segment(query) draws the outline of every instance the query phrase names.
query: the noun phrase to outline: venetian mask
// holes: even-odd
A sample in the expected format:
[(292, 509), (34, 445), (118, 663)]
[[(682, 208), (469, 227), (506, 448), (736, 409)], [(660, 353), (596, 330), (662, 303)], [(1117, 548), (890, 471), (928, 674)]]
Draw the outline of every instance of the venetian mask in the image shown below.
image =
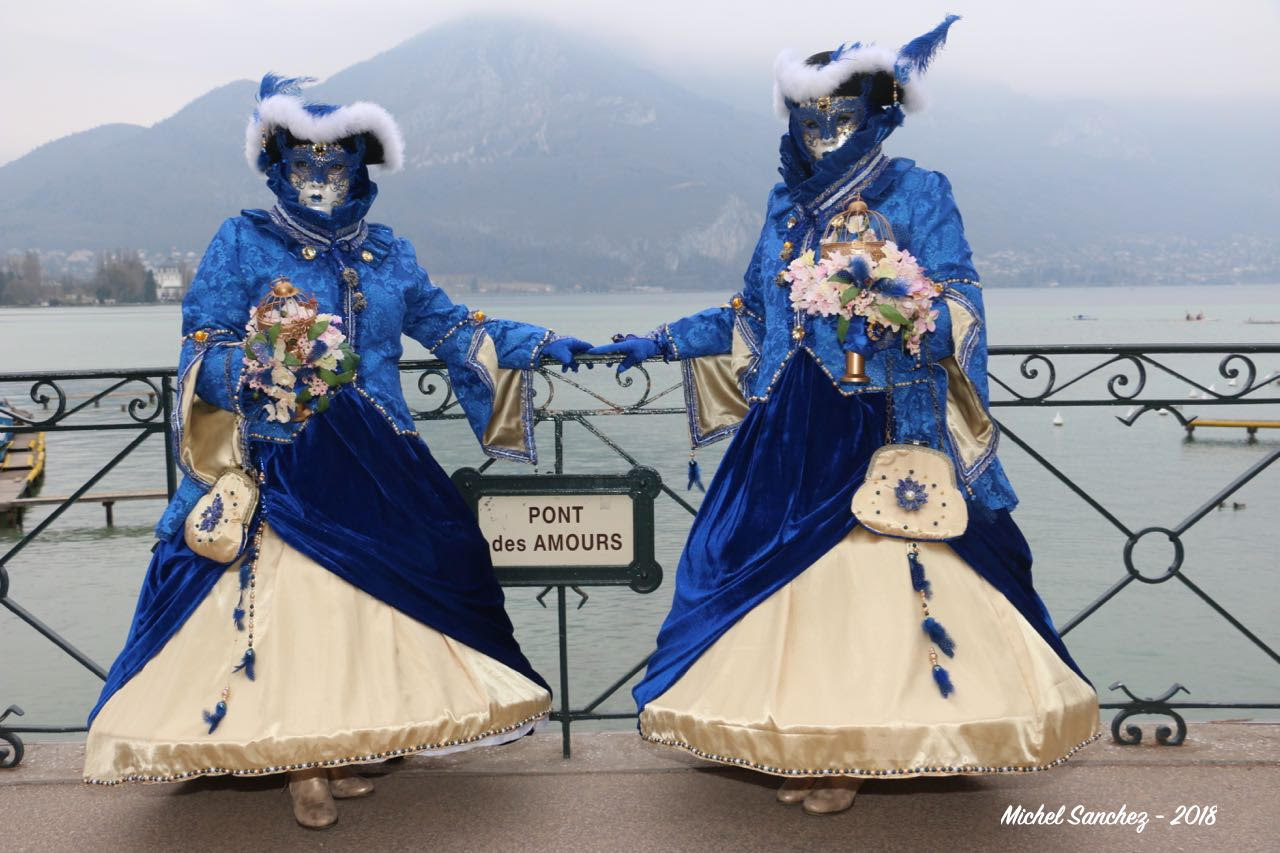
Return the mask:
[(347, 151), (340, 143), (313, 143), (306, 142), (285, 149), (286, 176), (290, 184), (298, 193), (298, 203), (308, 208), (327, 214), (348, 199), (352, 181), (360, 165), (360, 156)]
[(840, 148), (860, 129), (867, 117), (867, 107), (864, 98), (847, 96), (826, 96), (791, 105), (790, 111), (794, 127), (798, 130), (802, 144), (816, 162)]

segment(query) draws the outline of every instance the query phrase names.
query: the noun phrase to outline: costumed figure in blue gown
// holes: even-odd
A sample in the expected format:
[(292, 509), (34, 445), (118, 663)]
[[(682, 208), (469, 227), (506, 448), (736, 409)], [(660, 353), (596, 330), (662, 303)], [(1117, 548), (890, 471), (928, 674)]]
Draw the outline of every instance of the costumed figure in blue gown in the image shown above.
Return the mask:
[(299, 80), (266, 76), (246, 134), (246, 156), (277, 197), (271, 210), (247, 210), (221, 224), (184, 300), (174, 451), (185, 476), (157, 527), (157, 542), (127, 639), (90, 718), (84, 776), (90, 783), (162, 782), (202, 776), (289, 773), (296, 817), (305, 827), (325, 827), (338, 819), (333, 799), (368, 794), (373, 785), (346, 768), (410, 753), (445, 753), (517, 739), (548, 716), (550, 689), (518, 648), (484, 539), (469, 508), (417, 433), (400, 384), (401, 335), (409, 335), (446, 362), (458, 400), (486, 453), (499, 458), (535, 461), (531, 376), (546, 355), (567, 366), (589, 345), (532, 325), (491, 318), (451, 302), (419, 266), (411, 243), (365, 218), (377, 192), (367, 167), (396, 171), (404, 160), (404, 141), (391, 115), (373, 103), (327, 106), (303, 101)]
[[(861, 779), (1036, 771), (1059, 764), (1098, 735), (1097, 695), (1066, 650), (1032, 584), (1030, 549), (1010, 515), (1017, 500), (996, 456), (998, 429), (989, 414), (982, 292), (947, 177), (882, 153), (882, 142), (922, 100), (920, 77), (954, 18), (896, 51), (861, 43), (805, 58), (783, 53), (776, 65), (775, 103), (790, 127), (781, 140), (781, 181), (770, 194), (762, 233), (739, 292), (727, 304), (593, 350), (625, 356), (620, 370), (657, 355), (681, 361), (693, 447), (734, 434), (697, 515), (678, 567), (673, 601), (645, 676), (635, 689), (642, 737), (709, 759), (784, 777), (778, 798), (816, 814), (848, 809)], [(879, 339), (794, 305), (788, 269), (805, 252), (827, 252), (824, 238), (873, 212), (929, 279), (937, 319), (915, 352), (888, 336)], [(866, 359), (861, 384), (844, 380), (850, 351)]]

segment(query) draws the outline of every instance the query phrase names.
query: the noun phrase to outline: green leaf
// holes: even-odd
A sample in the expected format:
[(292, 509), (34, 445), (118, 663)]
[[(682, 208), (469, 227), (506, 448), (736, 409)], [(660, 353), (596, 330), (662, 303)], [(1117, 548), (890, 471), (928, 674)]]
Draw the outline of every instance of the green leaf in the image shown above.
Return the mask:
[(862, 292), (862, 288), (853, 287), (849, 287), (842, 293), (840, 301), (842, 306), (846, 306), (850, 303)]
[(851, 274), (846, 270), (840, 270), (828, 277), (827, 281), (831, 283), (848, 285), (853, 283), (854, 280)]
[(322, 396), (317, 399), (315, 409), (316, 413), (324, 413), (329, 407), (329, 397), (325, 396)]
[(839, 342), (843, 344), (847, 336), (850, 325), (850, 319), (842, 315), (840, 315), (837, 320), (837, 324), (836, 329)]
[(900, 326), (906, 326), (910, 325), (906, 319), (895, 306), (887, 304), (882, 304), (877, 306), (880, 313), (891, 322)]
[(323, 368), (317, 368), (316, 371), (317, 375), (327, 384), (331, 386), (336, 386), (340, 384), (340, 380), (337, 374), (330, 370)]
[(355, 380), (355, 371), (353, 368), (352, 370), (337, 374), (338, 384), (346, 384)]
[(293, 367), (298, 367), (302, 365), (302, 360), (292, 353), (287, 353), (283, 360), (284, 366)]
[(328, 329), (329, 325), (328, 321), (318, 320), (308, 328), (307, 334), (308, 340), (315, 340)]
[(296, 401), (300, 404), (304, 404), (310, 401), (313, 396), (310, 389), (304, 389), (297, 394)]
[(274, 324), (266, 330), (267, 340), (271, 348), (274, 348), (283, 329), (282, 325), (278, 324)]

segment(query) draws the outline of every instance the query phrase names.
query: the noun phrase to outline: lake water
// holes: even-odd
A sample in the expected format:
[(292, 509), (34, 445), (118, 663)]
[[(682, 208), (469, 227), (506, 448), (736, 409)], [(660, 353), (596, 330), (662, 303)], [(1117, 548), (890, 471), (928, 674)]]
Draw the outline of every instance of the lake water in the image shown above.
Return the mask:
[[(1185, 442), (1175, 419), (1148, 414), (1128, 429), (1114, 419), (1124, 408), (1062, 408), (1065, 425), (1055, 429), (1052, 408), (998, 409), (998, 417), (1135, 530), (1149, 525), (1173, 526), (1230, 479), (1280, 445), (1280, 436), (1264, 435), (1252, 445), (1236, 430)], [(1176, 681), (1189, 687), (1195, 700), (1275, 701), (1280, 698), (1280, 669), (1177, 580), (1161, 585), (1132, 584), (1067, 637), (1068, 644), (1107, 702), (1112, 681), (1124, 681), (1139, 695), (1158, 695)], [(1280, 342), (1280, 326), (1248, 324), (1244, 320), (1280, 320), (1280, 285), (1234, 287), (995, 290), (986, 294), (991, 341), (1010, 344)], [(148, 558), (159, 502), (117, 504), (115, 528), (105, 529), (100, 505), (75, 506), (9, 564), (12, 598), (106, 666), (121, 647)], [(1015, 515), (1035, 550), (1037, 586), (1060, 625), (1122, 577), (1123, 536), (1008, 439), (1000, 453), (1023, 503)], [(0, 371), (169, 366), (175, 361), (180, 312), (176, 306), (0, 310)], [(1186, 574), (1272, 647), (1280, 646), (1277, 520), (1280, 516), (1280, 468), (1272, 467), (1232, 498), (1245, 508), (1212, 512), (1186, 535)], [(667, 575), (659, 591), (642, 596), (625, 589), (591, 589), (589, 603), (568, 613), (574, 705), (592, 698), (647, 654), (670, 600), (675, 566), (691, 517), (668, 499), (658, 499), (658, 557)], [(603, 342), (615, 331), (646, 331), (663, 322), (724, 301), (725, 293), (553, 295), (469, 294), (465, 301), (492, 314), (553, 326), (563, 333)], [(77, 724), (96, 698), (100, 682), (7, 611), (0, 611), (0, 707), (19, 703), (32, 723)], [(641, 462), (656, 468), (674, 488), (683, 489), (688, 441), (681, 417), (601, 418), (593, 422)], [(68, 494), (129, 440), (124, 434), (50, 433), (45, 495)], [(507, 606), (533, 664), (557, 685), (556, 613), (534, 602), (535, 589), (510, 589)], [(163, 455), (158, 439), (152, 439), (95, 487), (95, 491), (163, 490)], [(471, 435), (457, 422), (424, 423), (422, 432), (446, 471), (484, 461)], [(630, 466), (580, 427), (566, 427), (566, 471), (621, 471)], [(1214, 357), (1169, 359), (1200, 382), (1226, 388)], [(582, 377), (612, 400), (633, 401), (638, 386), (622, 390), (601, 370)], [(652, 368), (657, 389), (677, 381), (675, 365)], [(1142, 565), (1165, 566), (1168, 555), (1143, 543)], [(992, 368), (1010, 382), (1017, 376), (1018, 359), (1002, 359)], [(538, 431), (545, 471), (552, 456), (551, 428)], [(724, 446), (699, 453), (708, 480)], [(625, 690), (602, 707), (607, 712), (633, 709)], [(0, 390), (20, 406), (28, 389), (9, 384)], [(1153, 375), (1151, 381), (1183, 398), (1187, 388)], [(1280, 357), (1262, 356), (1259, 371), (1280, 371)], [(107, 405), (84, 419), (120, 420)], [(1252, 407), (1250, 416), (1280, 418), (1271, 407)], [(0, 548), (10, 548), (18, 534), (0, 530)], [(406, 339), (406, 357), (424, 357), (421, 347)], [(501, 462), (494, 472), (528, 471), (527, 467)], [(1184, 322), (1187, 311), (1206, 313), (1204, 322)], [(572, 392), (557, 390), (556, 404), (575, 400)], [(49, 510), (28, 513), (28, 528)], [(1020, 379), (1014, 386), (1032, 390), (1038, 383)], [(1246, 413), (1215, 409), (1223, 417)]]

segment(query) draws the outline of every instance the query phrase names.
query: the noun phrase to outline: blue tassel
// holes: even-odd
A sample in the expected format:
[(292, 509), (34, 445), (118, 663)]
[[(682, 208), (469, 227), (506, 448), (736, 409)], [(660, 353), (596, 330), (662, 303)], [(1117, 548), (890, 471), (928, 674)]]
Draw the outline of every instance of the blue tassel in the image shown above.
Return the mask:
[(249, 586), (252, 568), (252, 553), (246, 552), (240, 565), (239, 572), (239, 586), (242, 591)]
[(238, 631), (245, 631), (244, 622), (245, 612), (243, 608), (238, 605), (233, 611), (233, 621)]
[(935, 645), (948, 657), (954, 657), (955, 644), (941, 624), (932, 617), (927, 617), (923, 623), (923, 629)]
[(225, 701), (219, 701), (215, 707), (214, 712), (204, 711), (203, 715), (204, 722), (209, 725), (208, 733), (212, 734), (226, 715), (227, 706)]
[(950, 679), (949, 674), (946, 669), (938, 665), (933, 665), (933, 677), (938, 687), (943, 698), (947, 698), (954, 691), (954, 687)]
[(706, 490), (701, 478), (699, 465), (696, 459), (691, 458), (688, 465), (688, 480), (687, 491), (691, 491), (696, 486), (700, 491), (705, 492)]
[(247, 678), (252, 681), (255, 680), (255, 653), (253, 648), (248, 648), (245, 653), (240, 664), (234, 668), (233, 672), (238, 672), (243, 670)]
[(912, 585), (914, 590), (918, 592), (922, 592), (926, 598), (930, 598), (932, 594), (931, 584), (927, 579), (924, 573), (924, 568), (915, 552), (908, 552), (908, 558)]

